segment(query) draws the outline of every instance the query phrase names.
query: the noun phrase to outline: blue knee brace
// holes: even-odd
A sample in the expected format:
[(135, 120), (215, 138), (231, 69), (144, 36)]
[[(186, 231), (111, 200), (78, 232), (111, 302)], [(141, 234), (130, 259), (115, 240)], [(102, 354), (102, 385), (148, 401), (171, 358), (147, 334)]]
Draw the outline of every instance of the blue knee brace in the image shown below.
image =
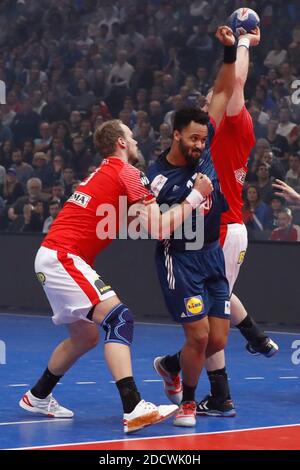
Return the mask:
[(133, 316), (131, 312), (125, 305), (121, 303), (112, 309), (107, 315), (103, 321), (101, 325), (106, 333), (105, 339), (105, 343), (110, 342), (115, 342), (123, 344), (130, 346), (132, 342), (134, 329), (134, 320)]

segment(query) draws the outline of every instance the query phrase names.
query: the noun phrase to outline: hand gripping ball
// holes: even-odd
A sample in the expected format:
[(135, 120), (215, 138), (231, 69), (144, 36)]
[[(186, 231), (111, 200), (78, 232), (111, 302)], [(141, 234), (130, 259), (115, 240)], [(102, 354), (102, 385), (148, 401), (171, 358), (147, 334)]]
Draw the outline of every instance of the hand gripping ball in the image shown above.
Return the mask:
[(260, 19), (258, 15), (254, 10), (247, 8), (239, 8), (233, 12), (229, 18), (229, 25), (236, 37), (238, 37), (242, 34), (251, 32), (254, 28), (259, 27), (260, 23)]

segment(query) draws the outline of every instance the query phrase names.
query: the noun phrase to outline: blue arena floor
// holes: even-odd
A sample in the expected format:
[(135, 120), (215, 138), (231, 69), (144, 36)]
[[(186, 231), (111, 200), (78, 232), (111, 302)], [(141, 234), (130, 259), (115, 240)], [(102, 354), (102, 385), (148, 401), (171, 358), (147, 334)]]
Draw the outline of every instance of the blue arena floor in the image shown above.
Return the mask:
[[(274, 357), (269, 359), (259, 356), (250, 356), (245, 349), (245, 341), (237, 330), (231, 330), (227, 352), (227, 366), (232, 394), (237, 410), (237, 416), (232, 418), (197, 417), (197, 427), (184, 429), (174, 427), (171, 420), (148, 428), (131, 436), (124, 436), (122, 428), (122, 410), (118, 394), (103, 359), (102, 348), (98, 347), (82, 358), (57, 385), (54, 396), (63, 404), (76, 412), (73, 420), (58, 420), (27, 413), (18, 406), (18, 402), (23, 393), (35, 382), (46, 366), (51, 351), (65, 336), (65, 328), (53, 326), (51, 319), (47, 317), (1, 314), (0, 319), (0, 405), (0, 449), (18, 448), (77, 443), (98, 442), (162, 436), (182, 436), (194, 433), (206, 433), (300, 424), (300, 334), (276, 332), (270, 334), (280, 346), (280, 352)], [(140, 323), (136, 325), (133, 353), (133, 361), (136, 380), (144, 399), (158, 403), (167, 403), (162, 384), (152, 367), (152, 361), (155, 356), (175, 351), (180, 348), (183, 337), (181, 328), (175, 325), (165, 325)], [(199, 381), (198, 398), (202, 397), (209, 390), (205, 372)]]

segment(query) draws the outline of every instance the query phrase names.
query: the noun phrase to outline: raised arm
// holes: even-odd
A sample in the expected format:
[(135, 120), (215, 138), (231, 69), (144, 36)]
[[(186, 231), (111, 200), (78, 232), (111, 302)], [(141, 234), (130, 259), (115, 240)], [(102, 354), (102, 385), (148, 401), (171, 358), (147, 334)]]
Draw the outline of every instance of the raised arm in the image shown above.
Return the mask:
[(239, 114), (245, 103), (244, 94), (244, 89), (248, 74), (249, 66), (249, 47), (258, 45), (260, 41), (260, 32), (259, 28), (257, 28), (250, 34), (240, 35), (237, 48), (237, 56), (235, 64), (235, 71), (234, 88), (233, 93), (226, 108), (226, 112), (228, 116), (235, 116)]
[(227, 26), (220, 26), (217, 31), (216, 36), (224, 46), (224, 62), (219, 71), (214, 85), (212, 98), (208, 108), (209, 115), (214, 119), (217, 127), (218, 127), (222, 119), (228, 103), (233, 92), (235, 76), (235, 67), (236, 55), (235, 38), (231, 29)]

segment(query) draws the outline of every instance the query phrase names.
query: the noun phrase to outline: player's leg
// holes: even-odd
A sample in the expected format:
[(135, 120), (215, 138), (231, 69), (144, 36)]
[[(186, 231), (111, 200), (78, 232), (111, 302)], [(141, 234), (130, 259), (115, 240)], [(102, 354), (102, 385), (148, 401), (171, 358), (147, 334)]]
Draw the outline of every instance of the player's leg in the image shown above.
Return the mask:
[[(228, 417), (232, 417), (236, 414), (233, 402), (232, 403), (226, 370), (225, 363), (224, 349), (226, 344), (229, 330), (229, 320), (210, 316), (209, 318), (210, 328), (209, 344), (208, 345), (206, 355), (207, 353), (206, 367), (211, 389), (210, 394), (198, 403), (197, 408), (197, 415), (202, 415)], [(209, 366), (211, 366), (211, 370), (209, 370)]]
[[(53, 398), (51, 392), (61, 377), (80, 356), (96, 345), (98, 338), (98, 324), (102, 325), (106, 332), (106, 343), (117, 341), (115, 345), (106, 346), (105, 356), (109, 359), (108, 364), (115, 379), (125, 408), (131, 411), (124, 427), (125, 431), (129, 432), (160, 421), (176, 412), (177, 406), (159, 407), (141, 400), (132, 376), (131, 360), (129, 348), (132, 340), (133, 332), (133, 318), (131, 312), (123, 305), (110, 286), (105, 285), (96, 272), (79, 257), (42, 248), (37, 256), (36, 265), (36, 271), (43, 282), (43, 286), (54, 313), (53, 321), (57, 324), (68, 324), (70, 337), (64, 341), (54, 350), (46, 370), (35, 386), (28, 392), (24, 396), (20, 402), (20, 406), (32, 412), (37, 412), (57, 417), (69, 417), (74, 416), (72, 412), (60, 406)], [(45, 398), (40, 397), (47, 394)]]
[(205, 361), (205, 353), (208, 341), (209, 327), (207, 316), (200, 320), (189, 323), (184, 323), (183, 327), (185, 335), (185, 342), (180, 354), (180, 366), (182, 374), (182, 399), (179, 410), (174, 421), (174, 425), (188, 427), (193, 426), (197, 423), (195, 419), (196, 409), (195, 392), (197, 387), (199, 378)]
[[(247, 232), (245, 226), (240, 224), (221, 225), (220, 236), (220, 240), (223, 250), (225, 265), (225, 271), (229, 286), (229, 292), (231, 293), (239, 272), (240, 267), (244, 259), (247, 247)], [(215, 414), (216, 403), (222, 403), (224, 400), (224, 394), (222, 390), (228, 389), (228, 398), (230, 398), (229, 386), (227, 376), (224, 351), (220, 351), (210, 355), (205, 364), (211, 389), (210, 395), (205, 396), (203, 400), (198, 404), (197, 412), (206, 411), (209, 415), (209, 404), (208, 399), (213, 400), (214, 404), (213, 417)], [(215, 381), (222, 382), (222, 388), (215, 386)], [(223, 407), (219, 406), (219, 411), (221, 416)], [(231, 401), (233, 409), (235, 407)]]
[(130, 347), (133, 339), (134, 325), (133, 315), (128, 307), (121, 303), (119, 299), (116, 297), (97, 305), (93, 310), (91, 317), (94, 322), (102, 326), (106, 334), (105, 339), (104, 351), (106, 362), (115, 381), (122, 402), (124, 414), (124, 432), (133, 432), (146, 426), (160, 422), (174, 414), (177, 409), (176, 405), (157, 406), (152, 403), (142, 400), (133, 376), (131, 358)]
[[(211, 416), (223, 416), (225, 411), (225, 416), (235, 415), (234, 405), (231, 399), (225, 361), (225, 353), (223, 349), (213, 354), (211, 354), (207, 357), (205, 365), (210, 385), (210, 394), (206, 395), (197, 405), (197, 414), (203, 414)], [(247, 232), (243, 233), (241, 237), (236, 238), (236, 232), (239, 233), (241, 226), (237, 224), (221, 225), (220, 237), (220, 241), (223, 248), (223, 252), (225, 261), (225, 269), (226, 275), (229, 285), (229, 292), (231, 292), (237, 276), (239, 269), (244, 257), (243, 256), (247, 247)]]
[[(266, 335), (262, 329), (258, 326), (253, 318), (246, 310), (241, 302), (236, 295), (232, 294), (231, 299), (231, 324), (238, 328), (247, 341), (246, 349), (253, 354), (260, 353), (269, 358), (279, 350), (278, 345)], [(225, 260), (226, 274), (230, 287), (230, 292), (232, 293), (239, 271), (244, 259), (247, 248), (247, 232), (244, 224), (228, 224), (230, 225), (221, 227), (221, 239), (223, 236), (223, 251)]]
[(73, 412), (61, 406), (52, 396), (52, 392), (58, 382), (74, 363), (85, 353), (97, 345), (99, 340), (99, 334), (98, 327), (94, 324), (80, 320), (68, 326), (70, 337), (61, 342), (55, 349), (51, 356), (46, 369), (36, 383), (23, 397), (20, 402), (20, 406), (28, 411), (35, 412), (58, 418), (69, 418), (73, 416)]
[[(158, 250), (156, 261), (161, 288), (169, 311), (174, 320), (183, 326), (185, 334), (185, 342), (181, 351), (173, 356), (158, 357), (154, 359), (154, 368), (163, 380), (166, 394), (172, 402), (180, 404), (180, 408), (174, 421), (176, 426), (193, 426), (197, 423), (195, 417), (196, 413), (195, 392), (199, 377), (205, 358), (205, 353), (208, 337), (208, 321), (206, 316), (207, 304), (207, 295), (204, 288), (203, 275), (198, 258), (199, 252), (191, 253), (177, 252), (170, 254), (166, 249), (163, 253)], [(181, 387), (179, 370), (182, 371), (183, 382)]]
[(96, 272), (79, 257), (41, 247), (37, 254), (35, 262), (35, 268), (38, 278), (42, 284), (53, 311), (53, 320), (55, 324), (63, 324), (67, 326), (70, 335), (56, 347), (52, 354), (45, 370), (34, 386), (27, 392), (19, 402), (20, 406), (28, 411), (61, 418), (72, 417), (74, 413), (59, 405), (52, 395), (52, 391), (58, 382), (73, 364), (85, 353), (97, 345), (99, 338), (99, 333), (97, 325), (87, 318), (94, 305), (102, 301), (106, 303), (108, 309), (120, 302), (111, 288), (105, 285)]
[(221, 249), (217, 248), (206, 255), (210, 258), (211, 275), (206, 282), (211, 304), (209, 315), (210, 331), (209, 340), (206, 353), (207, 358), (206, 363), (207, 372), (210, 383), (211, 391), (197, 406), (197, 414), (207, 414), (211, 416), (231, 416), (235, 415), (234, 405), (231, 400), (225, 364), (224, 348), (227, 341), (230, 324), (229, 284), (225, 276), (224, 256)]
[(231, 304), (232, 324), (237, 327), (247, 341), (246, 348), (251, 354), (261, 354), (267, 357), (272, 357), (279, 349), (278, 345), (261, 329), (252, 317), (246, 310), (242, 303), (236, 295), (232, 293), (231, 300)]

